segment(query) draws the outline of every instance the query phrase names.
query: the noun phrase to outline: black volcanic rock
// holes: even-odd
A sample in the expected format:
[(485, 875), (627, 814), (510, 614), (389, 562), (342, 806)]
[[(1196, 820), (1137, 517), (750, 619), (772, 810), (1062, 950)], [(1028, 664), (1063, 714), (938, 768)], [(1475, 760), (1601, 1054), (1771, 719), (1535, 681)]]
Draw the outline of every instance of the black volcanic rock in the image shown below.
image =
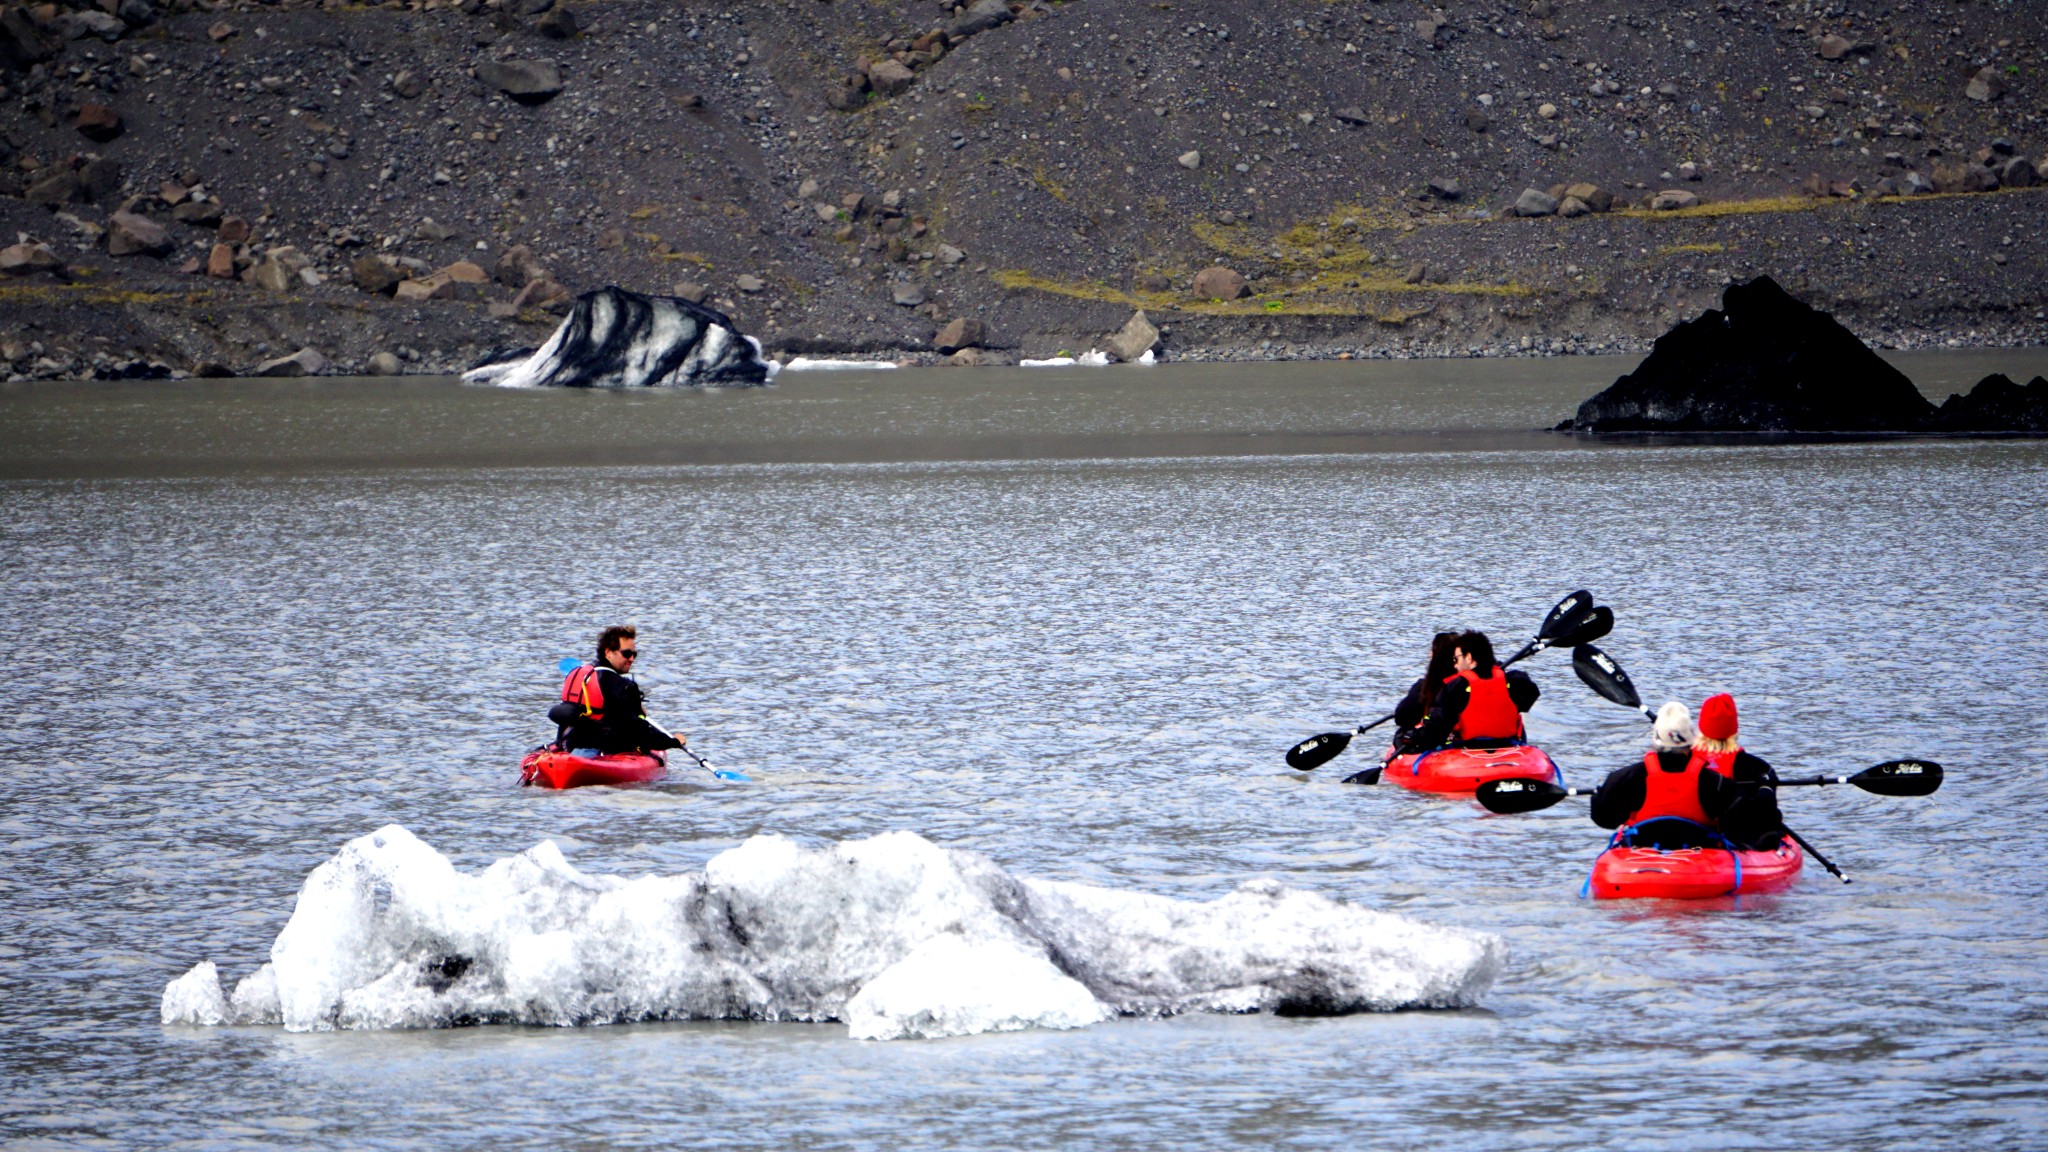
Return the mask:
[(1768, 277), (1760, 277), (1725, 289), (1722, 308), (1676, 326), (1656, 341), (1650, 354), (1635, 371), (1580, 405), (1575, 418), (1560, 425), (1560, 430), (1598, 432), (1880, 432), (1922, 430), (1936, 411), (1906, 376), (1888, 364), (1830, 316), (1795, 299)]
[(2037, 376), (2023, 387), (2002, 374), (1992, 374), (1981, 381), (1967, 394), (1951, 394), (1934, 416), (1934, 425), (1939, 430), (1957, 432), (2021, 432), (2048, 433), (2048, 378)]

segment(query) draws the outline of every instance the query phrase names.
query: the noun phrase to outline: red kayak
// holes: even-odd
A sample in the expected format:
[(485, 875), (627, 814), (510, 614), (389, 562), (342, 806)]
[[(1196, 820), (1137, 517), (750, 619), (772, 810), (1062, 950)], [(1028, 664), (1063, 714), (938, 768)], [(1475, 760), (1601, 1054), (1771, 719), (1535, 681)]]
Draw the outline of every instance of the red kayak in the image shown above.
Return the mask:
[(1707, 847), (1665, 850), (1618, 845), (1608, 848), (1597, 860), (1582, 894), (1598, 899), (1639, 898), (1695, 899), (1778, 891), (1796, 882), (1804, 863), (1798, 846), (1788, 839), (1769, 852)]
[(526, 754), (521, 763), (521, 784), (557, 789), (596, 785), (615, 785), (644, 783), (660, 779), (666, 774), (665, 755), (661, 752), (638, 752), (585, 757), (557, 751), (544, 746)]
[(1531, 744), (1518, 744), (1495, 748), (1451, 748), (1397, 756), (1387, 762), (1380, 781), (1417, 791), (1445, 794), (1472, 794), (1485, 781), (1513, 777), (1537, 778), (1561, 784), (1561, 774), (1546, 752)]

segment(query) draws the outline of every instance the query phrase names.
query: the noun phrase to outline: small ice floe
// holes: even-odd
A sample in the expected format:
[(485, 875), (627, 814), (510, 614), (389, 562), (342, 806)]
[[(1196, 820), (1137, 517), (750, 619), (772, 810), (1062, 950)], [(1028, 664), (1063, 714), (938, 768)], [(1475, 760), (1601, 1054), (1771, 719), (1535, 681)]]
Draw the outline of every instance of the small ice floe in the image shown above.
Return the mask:
[(1014, 876), (973, 851), (945, 849), (906, 831), (811, 850), (779, 835), (757, 836), (711, 859), (701, 873), (627, 878), (579, 872), (547, 841), (471, 875), (398, 825), (355, 839), (309, 875), (266, 963), (225, 995), (214, 963), (206, 960), (165, 986), (159, 1012), (166, 1025), (279, 1024), (290, 1030), (421, 1028), (492, 1022), (559, 1026), (684, 1019), (841, 1022), (859, 1039), (930, 1038), (1029, 1028), (1075, 1028), (1111, 1018), (1204, 1011), (1315, 1014), (1472, 1006), (1489, 987), (1506, 955), (1499, 937), (1423, 924), (1260, 880), (1206, 903)]
[(1116, 361), (1108, 353), (1098, 350), (1092, 350), (1077, 357), (1062, 354), (1046, 359), (1024, 359), (1019, 361), (1020, 367), (1037, 368), (1070, 367), (1074, 366), (1093, 367), (1106, 366)]
[(816, 359), (798, 356), (783, 365), (783, 371), (839, 371), (892, 370), (900, 366), (892, 361), (872, 361), (841, 359)]
[(649, 296), (611, 286), (584, 294), (547, 342), (539, 348), (496, 349), (463, 374), (464, 382), (509, 387), (612, 387), (764, 384), (771, 380), (780, 366), (764, 357), (758, 340), (740, 333), (729, 316), (681, 298)]

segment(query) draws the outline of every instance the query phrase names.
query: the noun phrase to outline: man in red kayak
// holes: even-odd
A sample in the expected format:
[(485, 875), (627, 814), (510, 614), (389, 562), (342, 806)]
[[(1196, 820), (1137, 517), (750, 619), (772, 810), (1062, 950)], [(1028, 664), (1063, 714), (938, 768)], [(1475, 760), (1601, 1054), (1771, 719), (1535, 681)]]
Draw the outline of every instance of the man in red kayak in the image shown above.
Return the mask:
[(1540, 689), (1525, 672), (1498, 667), (1490, 640), (1483, 632), (1467, 631), (1458, 635), (1453, 645), (1453, 672), (1444, 681), (1422, 722), (1403, 736), (1396, 749), (1403, 752), (1454, 746), (1499, 746), (1521, 742), (1524, 732), (1521, 717), (1540, 698)]
[(637, 631), (632, 625), (607, 627), (598, 638), (598, 662), (576, 668), (565, 678), (561, 699), (548, 714), (561, 730), (557, 744), (574, 755), (591, 757), (608, 754), (681, 748), (687, 737), (675, 737), (651, 724), (645, 716), (643, 694), (630, 674), (637, 658)]
[[(1591, 819), (1602, 828), (1623, 828), (1630, 844), (1671, 848), (1715, 846), (1722, 837), (1739, 849), (1770, 850), (1782, 840), (1782, 825), (1775, 794), (1776, 773), (1767, 762), (1741, 749), (1737, 741), (1738, 715), (1735, 700), (1726, 693), (1709, 697), (1701, 706), (1696, 736), (1690, 747), (1669, 748), (1665, 732), (1669, 703), (1658, 715), (1658, 743), (1639, 762), (1612, 772), (1591, 797)], [(1676, 719), (1683, 720), (1683, 707), (1678, 705)]]

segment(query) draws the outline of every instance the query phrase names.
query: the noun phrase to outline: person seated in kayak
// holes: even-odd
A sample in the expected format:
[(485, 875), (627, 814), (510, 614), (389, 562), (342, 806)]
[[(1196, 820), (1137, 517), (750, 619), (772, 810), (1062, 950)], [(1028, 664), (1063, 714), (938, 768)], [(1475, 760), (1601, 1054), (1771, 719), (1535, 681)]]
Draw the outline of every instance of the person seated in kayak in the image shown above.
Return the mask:
[(1498, 667), (1490, 640), (1483, 632), (1467, 631), (1459, 634), (1453, 643), (1453, 673), (1441, 680), (1436, 697), (1420, 724), (1412, 732), (1404, 752), (1453, 746), (1501, 746), (1522, 742), (1524, 731), (1521, 716), (1540, 698), (1540, 689), (1525, 672)]
[(574, 755), (591, 756), (680, 748), (687, 737), (675, 737), (651, 724), (645, 715), (643, 693), (630, 674), (637, 658), (637, 632), (633, 626), (607, 627), (598, 638), (596, 663), (581, 666), (569, 673), (563, 684), (561, 700), (550, 710), (549, 718), (559, 726), (558, 746)]
[(1455, 673), (1455, 647), (1460, 634), (1454, 631), (1444, 631), (1434, 635), (1425, 672), (1409, 689), (1393, 712), (1397, 730), (1392, 742), (1397, 750), (1405, 751), (1423, 746), (1413, 743), (1416, 731), (1432, 708), (1447, 678)]
[(1723, 846), (1722, 839), (1738, 848), (1768, 851), (1782, 840), (1782, 826), (1775, 793), (1775, 772), (1766, 761), (1742, 749), (1736, 739), (1739, 717), (1733, 696), (1718, 694), (1702, 702), (1696, 736), (1685, 742), (1691, 719), (1682, 704), (1668, 703), (1659, 711), (1652, 746), (1641, 762), (1611, 772), (1591, 798), (1591, 819), (1602, 828), (1621, 829), (1626, 843), (1667, 848)]

